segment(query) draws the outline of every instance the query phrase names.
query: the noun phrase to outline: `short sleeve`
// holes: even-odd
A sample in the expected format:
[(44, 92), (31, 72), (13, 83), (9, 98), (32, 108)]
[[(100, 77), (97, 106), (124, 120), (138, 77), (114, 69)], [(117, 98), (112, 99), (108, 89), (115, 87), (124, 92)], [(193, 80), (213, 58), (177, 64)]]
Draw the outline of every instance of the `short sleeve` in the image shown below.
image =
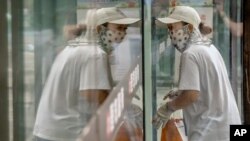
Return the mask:
[(200, 91), (200, 85), (199, 68), (194, 56), (190, 54), (182, 54), (181, 59), (179, 81), (179, 90), (196, 90)]
[(87, 64), (83, 64), (80, 74), (80, 89), (78, 90), (85, 90), (94, 89), (99, 90), (101, 89), (108, 90), (111, 88), (107, 65), (107, 56), (104, 54), (96, 54), (93, 56), (89, 57), (86, 63)]

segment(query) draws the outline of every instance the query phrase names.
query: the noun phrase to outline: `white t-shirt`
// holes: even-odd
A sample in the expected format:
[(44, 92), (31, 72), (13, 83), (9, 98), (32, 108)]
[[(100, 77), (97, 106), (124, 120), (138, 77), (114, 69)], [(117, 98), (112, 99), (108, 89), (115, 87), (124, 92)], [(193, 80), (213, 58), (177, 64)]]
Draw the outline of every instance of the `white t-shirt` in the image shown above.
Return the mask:
[(75, 140), (80, 133), (82, 129), (87, 123), (91, 116), (91, 115), (95, 113), (97, 109), (97, 103), (89, 103), (80, 95), (79, 91), (83, 90), (92, 89), (110, 89), (110, 83), (108, 74), (107, 69), (107, 56), (105, 52), (98, 46), (83, 45), (75, 47), (67, 46), (57, 57), (52, 67), (43, 91), (39, 107), (38, 106), (37, 116), (34, 128), (34, 135), (46, 139), (60, 141), (68, 141)]
[(229, 132), (231, 124), (241, 124), (240, 116), (238, 110), (233, 92), (231, 87), (226, 68), (222, 57), (217, 49), (212, 45), (210, 47), (206, 46), (198, 45), (193, 45), (187, 49), (181, 56), (179, 88), (181, 90), (197, 90), (201, 92), (197, 101), (191, 105), (183, 109), (184, 118), (186, 126), (188, 138), (189, 141), (229, 141)]

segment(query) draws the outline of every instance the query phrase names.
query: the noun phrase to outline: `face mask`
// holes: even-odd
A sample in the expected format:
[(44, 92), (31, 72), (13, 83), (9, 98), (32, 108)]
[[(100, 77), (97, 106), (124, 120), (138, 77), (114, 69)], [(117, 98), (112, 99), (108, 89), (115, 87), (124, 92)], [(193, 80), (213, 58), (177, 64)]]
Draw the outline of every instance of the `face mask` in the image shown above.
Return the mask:
[(100, 42), (105, 51), (109, 52), (113, 50), (114, 49), (110, 49), (116, 46), (120, 43), (121, 43), (124, 38), (126, 34), (125, 31), (121, 31), (117, 30), (116, 31), (110, 30), (103, 26), (102, 27), (100, 33)]
[(188, 41), (190, 36), (190, 32), (189, 31), (188, 26), (182, 26), (184, 27), (178, 30), (173, 30), (169, 32), (170, 37), (172, 45), (179, 51), (182, 53), (183, 52), (186, 50)]
[(111, 41), (111, 43), (121, 43), (124, 38), (125, 34), (125, 31), (117, 31), (107, 30), (107, 32), (106, 37), (109, 42)]

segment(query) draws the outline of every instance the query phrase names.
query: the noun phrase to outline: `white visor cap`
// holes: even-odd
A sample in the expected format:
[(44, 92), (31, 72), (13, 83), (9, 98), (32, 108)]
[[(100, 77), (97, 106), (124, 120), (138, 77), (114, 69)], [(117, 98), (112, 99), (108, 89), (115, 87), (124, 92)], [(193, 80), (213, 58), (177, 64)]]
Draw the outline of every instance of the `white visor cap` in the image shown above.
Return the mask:
[(158, 18), (159, 21), (165, 24), (169, 24), (178, 22), (182, 21), (193, 25), (193, 26), (195, 26), (193, 27), (198, 29), (199, 25), (201, 21), (200, 17), (196, 10), (194, 8), (187, 6), (178, 6), (174, 7), (170, 13), (171, 14), (167, 17), (162, 18)]
[(129, 18), (118, 9), (119, 8), (113, 7), (109, 7), (107, 8), (101, 8), (96, 11), (97, 25), (100, 25), (106, 23), (122, 24), (129, 25), (127, 24), (132, 24), (137, 22), (140, 20), (137, 18)]

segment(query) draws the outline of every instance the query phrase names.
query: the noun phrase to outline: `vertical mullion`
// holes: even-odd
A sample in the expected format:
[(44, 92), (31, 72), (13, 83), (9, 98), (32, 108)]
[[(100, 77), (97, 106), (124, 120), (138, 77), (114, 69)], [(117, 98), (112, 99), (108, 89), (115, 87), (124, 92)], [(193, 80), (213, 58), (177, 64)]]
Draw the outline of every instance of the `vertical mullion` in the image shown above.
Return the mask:
[(146, 1), (142, 1), (142, 20), (142, 24), (143, 48), (143, 78), (144, 94), (143, 98), (144, 102), (144, 108), (143, 106), (144, 116), (144, 131), (145, 129), (144, 136), (144, 140), (147, 141), (155, 140), (155, 132), (150, 121), (153, 114), (154, 107), (152, 106), (153, 102), (155, 93), (152, 92), (154, 91), (153, 84), (153, 79), (152, 81), (153, 74), (152, 69), (154, 69), (152, 66), (152, 49), (151, 51), (152, 43), (152, 33), (151, 35), (152, 28), (151, 24), (152, 26), (151, 8), (152, 0), (148, 0)]
[(12, 60), (13, 80), (13, 140), (16, 141), (24, 141), (25, 139), (25, 132), (24, 111), (24, 66), (23, 45), (23, 31), (24, 33), (23, 26), (23, 0), (12, 0), (11, 3), (12, 23)]
[[(230, 34), (230, 72), (231, 82), (232, 88), (234, 92), (237, 103), (238, 101), (238, 94), (237, 87), (238, 89), (237, 83), (238, 79), (237, 72), (237, 57), (238, 59), (237, 52), (237, 39), (238, 37), (234, 35), (233, 36), (231, 31)], [(237, 1), (231, 1), (230, 4), (230, 15), (231, 19), (235, 21), (235, 22), (239, 22), (237, 20)]]
[(34, 27), (35, 31), (34, 38), (34, 47), (35, 45), (34, 52), (34, 58), (35, 76), (35, 113), (36, 113), (39, 101), (40, 101), (41, 93), (43, 87), (42, 78), (42, 61), (43, 49), (41, 44), (41, 40), (40, 40), (42, 37), (41, 33), (42, 29), (43, 22), (42, 21), (42, 5), (43, 1), (38, 0), (34, 0)]
[(7, 33), (8, 35), (7, 26), (7, 17), (6, 19), (7, 12), (7, 1), (5, 0), (0, 0), (1, 5), (0, 6), (0, 50), (0, 114), (1, 112), (0, 121), (0, 139), (6, 141), (10, 140), (9, 139), (9, 122), (8, 117), (9, 119), (8, 108), (9, 108), (8, 103), (8, 41), (7, 43), (8, 39)]
[(244, 45), (243, 50), (243, 87), (243, 97), (244, 115), (244, 124), (250, 124), (250, 39), (249, 41), (250, 33), (247, 31), (250, 31), (250, 17), (246, 14), (250, 12), (250, 1), (244, 1), (244, 7), (243, 11), (244, 15), (243, 22), (244, 27), (243, 34), (243, 41)]

